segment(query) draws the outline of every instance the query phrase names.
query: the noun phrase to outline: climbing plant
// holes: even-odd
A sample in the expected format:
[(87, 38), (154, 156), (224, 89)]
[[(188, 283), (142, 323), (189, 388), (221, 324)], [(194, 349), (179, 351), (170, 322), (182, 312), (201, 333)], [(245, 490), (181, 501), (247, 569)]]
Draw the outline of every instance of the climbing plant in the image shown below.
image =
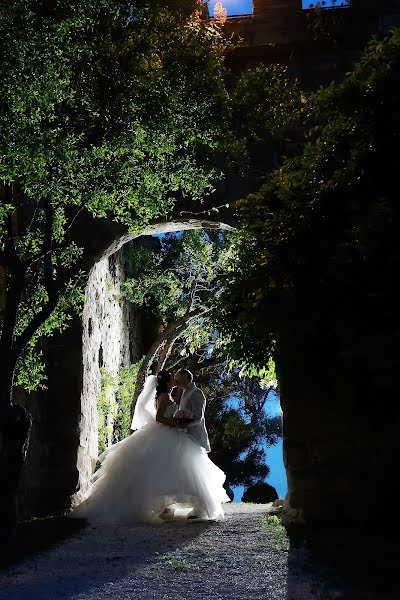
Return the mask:
[(397, 148), (400, 135), (398, 112), (399, 100), (400, 30), (396, 29), (388, 35), (371, 40), (353, 71), (339, 83), (333, 83), (304, 98), (304, 120), (308, 141), (301, 155), (289, 160), (268, 176), (259, 191), (240, 201), (238, 207), (242, 226), (234, 236), (237, 250), (232, 268), (225, 278), (226, 293), (220, 297), (215, 315), (216, 324), (222, 335), (230, 337), (229, 350), (232, 357), (249, 365), (264, 366), (271, 355), (279, 358), (281, 367), (290, 359), (298, 364), (307, 354), (314, 363), (322, 357), (327, 361), (343, 361), (349, 369), (357, 369), (377, 385), (388, 390), (394, 385), (400, 358), (397, 348), (397, 297), (394, 291), (400, 260), (398, 240), (399, 217)]
[(131, 433), (131, 404), (136, 382), (137, 374), (141, 364), (141, 360), (136, 363), (121, 367), (117, 373), (113, 374), (103, 367), (100, 369), (101, 373), (100, 392), (97, 402), (98, 424), (98, 450), (100, 454), (111, 445), (120, 441), (126, 437)]

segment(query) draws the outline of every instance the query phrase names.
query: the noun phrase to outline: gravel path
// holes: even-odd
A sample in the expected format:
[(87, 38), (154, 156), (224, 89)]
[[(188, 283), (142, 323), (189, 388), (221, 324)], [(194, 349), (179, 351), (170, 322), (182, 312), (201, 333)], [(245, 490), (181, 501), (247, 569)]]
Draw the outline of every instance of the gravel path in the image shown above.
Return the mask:
[(211, 600), (330, 600), (344, 597), (337, 580), (329, 578), (329, 589), (321, 572), (310, 559), (305, 548), (290, 548), (280, 528), (267, 528), (262, 524), (266, 509), (263, 505), (230, 504), (225, 506), (226, 516), (223, 521), (211, 523), (166, 522), (160, 525), (136, 525), (128, 527), (87, 527), (55, 548), (0, 573), (0, 600)]

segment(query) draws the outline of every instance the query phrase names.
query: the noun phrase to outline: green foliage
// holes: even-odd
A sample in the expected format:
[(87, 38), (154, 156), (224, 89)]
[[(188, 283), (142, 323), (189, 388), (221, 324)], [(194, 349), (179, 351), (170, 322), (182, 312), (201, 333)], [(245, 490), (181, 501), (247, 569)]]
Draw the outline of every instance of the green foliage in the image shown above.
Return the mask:
[(278, 517), (274, 515), (268, 515), (263, 517), (261, 523), (263, 531), (267, 534), (274, 549), (279, 550), (289, 550), (290, 542), (285, 528)]
[(169, 554), (164, 554), (166, 555), (159, 555), (158, 558), (159, 561), (172, 567), (176, 570), (179, 571), (185, 571), (189, 569), (190, 569), (190, 564), (185, 560), (179, 559)]
[(249, 485), (264, 480), (268, 475), (270, 470), (266, 462), (266, 451), (256, 443), (261, 441), (255, 433), (251, 422), (247, 420), (241, 411), (230, 406), (226, 401), (216, 398), (210, 398), (207, 409), (207, 425), (212, 451), (211, 458), (225, 473), (230, 485)]
[(132, 246), (129, 251), (129, 257), (130, 269), (133, 275), (123, 283), (123, 293), (129, 299), (131, 303), (137, 306), (151, 306), (156, 313), (156, 316), (160, 316), (166, 319), (171, 315), (175, 316), (175, 309), (180, 299), (182, 292), (182, 285), (177, 275), (172, 271), (165, 271), (161, 254), (158, 254), (146, 248)]
[(101, 376), (101, 389), (97, 404), (98, 416), (99, 455), (112, 444), (116, 443), (127, 437), (131, 432), (131, 403), (136, 381), (137, 373), (141, 363), (139, 362), (120, 368), (117, 374), (113, 375), (104, 368), (100, 368)]
[(305, 13), (308, 28), (314, 40), (323, 43), (328, 43), (330, 46), (338, 44), (345, 25), (345, 20), (351, 13), (345, 10), (345, 14), (340, 10), (326, 10), (323, 2), (316, 2), (315, 6), (310, 10)]
[(221, 234), (214, 235), (204, 230), (188, 230), (178, 235), (168, 234), (160, 243), (159, 253), (141, 246), (131, 246), (128, 252), (129, 272), (131, 276), (123, 283), (123, 292), (134, 305), (142, 307), (153, 318), (160, 318), (165, 328), (184, 321), (179, 334), (174, 343), (174, 356), (186, 356), (206, 347), (215, 335), (208, 313), (223, 290), (219, 283), (222, 273), (228, 269), (230, 248), (229, 237)]
[(283, 135), (291, 125), (298, 121), (301, 104), (301, 94), (298, 82), (288, 77), (286, 68), (279, 65), (272, 65), (268, 66), (261, 65), (247, 71), (238, 77), (231, 97), (233, 122), (239, 134), (254, 142), (263, 142), (280, 141)]
[[(74, 224), (82, 214), (111, 218), (139, 231), (153, 218), (167, 215), (178, 196), (189, 196), (195, 200), (213, 189), (213, 182), (220, 176), (222, 161), (235, 152), (226, 116), (228, 99), (224, 82), (223, 52), (226, 45), (217, 27), (205, 27), (194, 15), (196, 2), (189, 0), (183, 2), (151, 0), (126, 4), (111, 0), (105, 4), (97, 0), (83, 0), (70, 4), (57, 0), (49, 5), (39, 0), (10, 0), (0, 7), (0, 76), (2, 83), (0, 119), (0, 252), (7, 276), (7, 292), (10, 298), (19, 287), (19, 278), (24, 280), (18, 316), (15, 351), (19, 355), (26, 344), (30, 345), (20, 363), (17, 381), (29, 389), (44, 385), (43, 369), (33, 354), (41, 338), (65, 327), (72, 315), (81, 309), (76, 277), (83, 252), (74, 239)], [(2, 338), (6, 350), (13, 356), (13, 334), (7, 333), (8, 339)], [(5, 313), (0, 320), (3, 329)]]
[(16, 373), (16, 384), (26, 390), (31, 391), (38, 389), (45, 389), (46, 374), (42, 351), (37, 349), (34, 344), (29, 343), (29, 344), (25, 349), (22, 359), (18, 363)]
[(204, 392), (207, 399), (207, 426), (212, 450), (210, 457), (225, 472), (230, 485), (250, 485), (261, 482), (269, 475), (269, 468), (267, 464), (268, 454), (266, 447), (276, 444), (282, 434), (280, 417), (269, 417), (265, 411), (268, 404), (269, 391), (261, 388), (259, 378), (250, 385), (248, 379), (240, 375), (238, 370), (226, 371), (225, 364), (222, 360), (218, 366), (203, 368), (200, 362), (197, 367), (188, 364), (196, 374), (196, 383)]
[(131, 412), (131, 404), (133, 395), (135, 388), (137, 375), (141, 362), (139, 362), (123, 367), (119, 370), (118, 377), (118, 383), (116, 391), (116, 396), (118, 407), (117, 413), (114, 418), (113, 439), (113, 443), (116, 443), (126, 437), (131, 433), (131, 429), (130, 429), (132, 417)]
[(269, 484), (265, 482), (261, 482), (251, 486), (244, 491), (241, 501), (245, 503), (259, 503), (266, 504), (274, 501), (278, 499), (277, 491), (274, 487)]
[(398, 335), (397, 304), (393, 291), (400, 263), (398, 239), (399, 217), (398, 204), (397, 151), (400, 132), (398, 114), (400, 82), (400, 29), (385, 37), (373, 39), (352, 72), (340, 83), (321, 88), (306, 101), (304, 111), (308, 132), (308, 142), (301, 156), (284, 163), (283, 167), (270, 175), (260, 190), (238, 203), (243, 228), (235, 235), (236, 259), (224, 283), (227, 290), (215, 312), (218, 331), (230, 339), (229, 348), (232, 358), (261, 367), (274, 355), (281, 359), (280, 364), (309, 356), (334, 360), (339, 356), (353, 369), (356, 364), (377, 381), (389, 377), (400, 360), (395, 340)]
[(112, 434), (114, 418), (118, 408), (118, 406), (115, 400), (115, 393), (117, 386), (117, 381), (115, 376), (114, 376), (102, 367), (100, 370), (101, 374), (101, 389), (97, 404), (98, 420), (98, 441), (99, 455), (105, 451), (109, 447)]
[[(18, 180), (25, 194), (36, 201), (50, 190), (60, 209), (60, 232), (62, 236), (63, 206), (80, 203), (85, 193), (85, 207), (98, 216), (106, 216), (110, 210), (117, 219), (129, 223), (134, 227), (156, 214), (163, 214), (168, 207), (170, 193), (177, 191), (199, 198), (217, 172), (208, 163), (200, 165), (198, 158), (204, 149), (205, 158), (222, 144), (216, 113), (224, 114), (225, 93), (222, 75), (221, 41), (217, 32), (207, 31), (189, 15), (194, 3), (188, 1), (181, 6), (149, 0), (129, 6), (129, 10), (115, 0), (107, 3), (107, 10), (101, 2), (78, 2), (67, 8), (62, 1), (53, 3), (50, 10), (43, 10), (41, 3), (15, 0), (2, 9), (0, 24), (2, 28), (1, 51), (5, 59), (2, 63), (3, 105), (0, 121), (2, 133), (0, 180), (8, 182)], [(196, 72), (208, 76), (212, 94), (193, 74), (195, 66)]]
[[(15, 383), (29, 391), (46, 388), (46, 375), (43, 354), (40, 348), (41, 339), (51, 336), (55, 332), (62, 332), (67, 328), (74, 314), (79, 314), (82, 310), (84, 301), (83, 286), (85, 279), (83, 273), (79, 273), (68, 282), (55, 308), (51, 314), (38, 328), (31, 338), (17, 364)], [(18, 313), (19, 317), (16, 328), (17, 333), (22, 332), (36, 315), (41, 312), (43, 302), (47, 301), (47, 293), (44, 286), (39, 286), (31, 292), (30, 302), (24, 301), (20, 303)]]
[[(22, 302), (18, 312), (17, 339), (13, 336), (14, 322), (3, 328), (4, 314), (0, 315), (2, 342), (13, 361), (30, 344), (20, 362), (18, 382), (29, 389), (44, 385), (44, 371), (32, 354), (42, 338), (63, 327), (82, 304), (73, 300), (71, 287), (84, 256), (75, 236), (81, 216), (112, 218), (138, 233), (154, 218), (167, 218), (177, 198), (188, 197), (200, 201), (227, 169), (244, 165), (247, 140), (276, 139), (291, 120), (282, 107), (295, 115), (298, 91), (280, 68), (259, 68), (240, 77), (231, 95), (225, 85), (224, 53), (228, 45), (218, 27), (201, 21), (197, 15), (198, 3), (194, 0), (148, 0), (126, 4), (118, 1), (80, 0), (71, 4), (56, 0), (49, 5), (40, 0), (8, 0), (0, 9), (0, 77), (2, 84), (0, 119), (0, 253), (7, 275), (7, 293), (14, 304), (16, 294)], [(189, 288), (182, 289), (171, 271), (161, 277), (158, 295), (155, 285), (147, 295), (142, 290), (126, 286), (133, 302), (140, 304), (152, 296), (165, 320)], [(207, 319), (195, 321), (185, 333), (190, 351), (206, 340)], [(197, 259), (204, 249), (204, 263), (208, 263), (207, 246), (195, 248)], [(6, 319), (15, 320), (11, 309)], [(22, 277), (25, 283), (21, 292), (19, 282)]]

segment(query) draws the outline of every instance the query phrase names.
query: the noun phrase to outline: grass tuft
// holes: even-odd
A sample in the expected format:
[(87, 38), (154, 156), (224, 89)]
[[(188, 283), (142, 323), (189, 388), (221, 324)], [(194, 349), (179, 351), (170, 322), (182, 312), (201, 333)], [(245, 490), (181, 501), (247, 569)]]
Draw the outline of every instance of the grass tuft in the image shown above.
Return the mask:
[(162, 555), (158, 556), (158, 560), (163, 563), (173, 567), (176, 570), (181, 571), (185, 571), (189, 569), (190, 568), (190, 564), (185, 560), (179, 559), (172, 556), (168, 554), (164, 554), (166, 555)]
[(268, 533), (272, 543), (273, 548), (281, 550), (289, 550), (289, 538), (286, 532), (285, 528), (278, 517), (274, 515), (268, 515), (263, 517), (261, 522), (262, 528), (266, 533)]

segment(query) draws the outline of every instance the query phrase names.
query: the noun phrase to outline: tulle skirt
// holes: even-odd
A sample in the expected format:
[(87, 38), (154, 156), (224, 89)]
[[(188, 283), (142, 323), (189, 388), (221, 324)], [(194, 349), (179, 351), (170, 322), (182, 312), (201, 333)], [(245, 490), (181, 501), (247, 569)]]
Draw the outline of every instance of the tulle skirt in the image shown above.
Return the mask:
[(100, 457), (101, 466), (93, 477), (93, 482), (87, 492), (83, 501), (71, 513), (72, 517), (107, 523), (162, 522), (161, 515), (168, 509), (169, 518), (186, 516), (191, 511), (201, 518), (211, 520), (222, 518), (224, 514), (221, 503), (230, 501), (223, 487), (225, 475), (208, 457), (206, 451), (189, 435), (183, 430), (174, 429), (160, 424), (151, 424), (142, 428), (104, 452)]

